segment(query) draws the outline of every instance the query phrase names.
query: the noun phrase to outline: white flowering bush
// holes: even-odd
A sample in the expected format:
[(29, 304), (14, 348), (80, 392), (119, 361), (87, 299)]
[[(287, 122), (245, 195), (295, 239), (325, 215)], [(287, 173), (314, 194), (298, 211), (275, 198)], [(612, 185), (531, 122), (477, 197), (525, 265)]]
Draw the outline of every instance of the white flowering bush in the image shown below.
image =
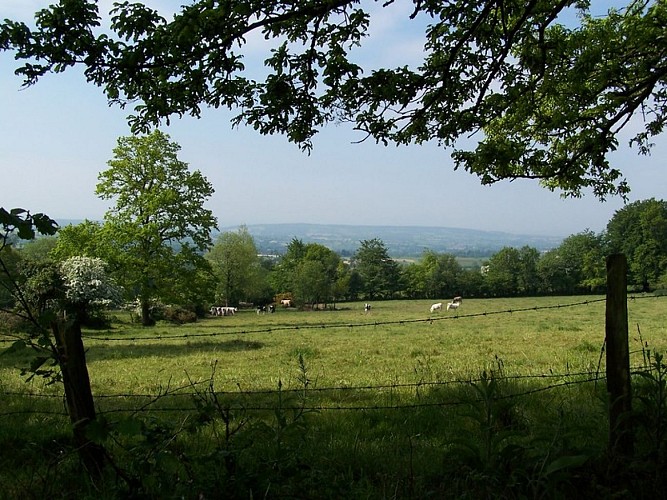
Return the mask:
[(70, 303), (80, 306), (109, 306), (119, 304), (121, 300), (121, 290), (106, 272), (103, 259), (79, 256), (69, 258), (61, 264), (60, 271), (64, 282), (66, 298)]

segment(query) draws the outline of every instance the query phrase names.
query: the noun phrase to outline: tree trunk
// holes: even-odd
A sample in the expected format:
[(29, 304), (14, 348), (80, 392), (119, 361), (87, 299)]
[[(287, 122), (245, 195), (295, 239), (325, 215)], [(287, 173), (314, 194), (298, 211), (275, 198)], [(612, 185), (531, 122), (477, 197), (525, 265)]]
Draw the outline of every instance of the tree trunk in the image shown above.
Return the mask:
[(85, 352), (82, 340), (80, 322), (76, 321), (56, 321), (52, 323), (52, 330), (57, 344), (59, 362), (62, 374), (68, 411), (73, 428), (74, 441), (83, 464), (91, 477), (95, 478), (100, 476), (105, 462), (105, 453), (104, 448), (90, 441), (86, 435), (87, 425), (96, 418), (96, 414), (85, 357)]
[(142, 326), (154, 326), (155, 322), (150, 313), (150, 304), (149, 300), (141, 299), (141, 320)]

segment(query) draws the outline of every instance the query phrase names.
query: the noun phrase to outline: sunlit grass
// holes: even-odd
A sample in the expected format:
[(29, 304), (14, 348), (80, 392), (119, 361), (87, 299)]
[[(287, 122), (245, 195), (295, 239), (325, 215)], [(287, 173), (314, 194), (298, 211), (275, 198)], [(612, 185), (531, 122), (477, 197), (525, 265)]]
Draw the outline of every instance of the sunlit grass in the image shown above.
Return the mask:
[[(390, 301), (374, 303), (371, 313), (365, 315), (360, 303), (340, 303), (334, 311), (302, 311), (280, 309), (274, 314), (257, 315), (254, 311), (241, 311), (235, 316), (203, 319), (193, 324), (178, 326), (162, 323), (153, 328), (143, 328), (121, 316), (108, 331), (85, 331), (84, 337), (91, 380), (95, 394), (149, 392), (161, 387), (186, 385), (193, 381), (208, 380), (216, 369), (214, 383), (219, 390), (258, 390), (275, 389), (280, 381), (287, 388), (295, 383), (299, 355), (305, 360), (314, 384), (320, 387), (393, 383), (410, 383), (425, 379), (439, 381), (473, 376), (500, 357), (508, 372), (526, 374), (591, 370), (599, 366), (604, 337), (605, 304), (598, 296), (503, 299), (468, 299), (457, 312), (428, 313), (431, 301)], [(667, 298), (646, 298), (629, 301), (630, 341), (634, 362), (641, 362), (641, 339), (652, 349), (663, 352), (667, 346), (667, 326), (663, 320)], [(0, 374), (6, 387), (18, 389), (22, 384), (18, 369), (26, 363), (26, 357), (3, 356), (0, 360)], [(551, 309), (546, 307), (585, 302), (591, 303)]]

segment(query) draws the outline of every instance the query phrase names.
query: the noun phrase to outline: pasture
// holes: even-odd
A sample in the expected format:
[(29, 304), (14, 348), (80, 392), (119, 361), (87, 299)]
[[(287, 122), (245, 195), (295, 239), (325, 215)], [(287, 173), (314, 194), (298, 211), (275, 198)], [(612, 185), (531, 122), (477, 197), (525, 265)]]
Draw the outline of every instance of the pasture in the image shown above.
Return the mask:
[[(288, 387), (294, 383), (299, 354), (303, 356), (312, 379), (321, 387), (414, 382), (418, 380), (441, 381), (475, 376), (500, 357), (509, 373), (524, 374), (588, 370), (597, 367), (604, 338), (605, 302), (596, 297), (466, 300), (458, 311), (429, 312), (431, 301), (391, 301), (374, 303), (370, 313), (364, 314), (362, 303), (341, 303), (332, 311), (302, 311), (278, 308), (276, 313), (258, 315), (252, 310), (241, 311), (235, 316), (207, 318), (196, 323), (177, 326), (163, 324), (149, 330), (126, 322), (116, 323), (112, 330), (87, 332), (85, 341), (93, 389), (97, 392), (147, 390), (168, 383), (180, 385), (192, 380), (208, 380), (216, 361), (215, 386), (220, 390), (259, 390), (276, 389), (279, 380)], [(628, 306), (632, 351), (640, 351), (636, 324), (651, 347), (660, 351), (667, 347), (667, 326), (661, 320), (659, 311), (666, 298), (632, 300)], [(544, 307), (586, 302), (590, 304), (550, 309)], [(641, 353), (636, 352), (635, 361), (640, 361)]]
[[(217, 492), (229, 497), (373, 498), (539, 496), (596, 487), (606, 445), (606, 427), (603, 347), (605, 304), (602, 296), (499, 299), (465, 299), (457, 311), (428, 312), (433, 300), (373, 302), (371, 311), (365, 314), (362, 303), (338, 303), (335, 310), (311, 311), (277, 308), (276, 313), (259, 315), (248, 309), (231, 316), (206, 318), (192, 324), (141, 328), (119, 311), (110, 329), (83, 332), (95, 403), (106, 427), (99, 439), (108, 447), (122, 469), (141, 478), (140, 493), (145, 497), (211, 498)], [(0, 488), (22, 497), (45, 491), (52, 497), (96, 496), (93, 486), (88, 491), (75, 473), (63, 482), (62, 473), (76, 471), (76, 457), (67, 449), (68, 421), (62, 414), (61, 386), (35, 378), (27, 384), (19, 372), (31, 359), (25, 354), (0, 355), (0, 446), (23, 450), (0, 463)], [(629, 301), (631, 367), (647, 368), (646, 349), (662, 354), (667, 348), (666, 297), (639, 297)], [(108, 498), (123, 498), (132, 489), (115, 478)], [(167, 474), (170, 484), (157, 479)]]

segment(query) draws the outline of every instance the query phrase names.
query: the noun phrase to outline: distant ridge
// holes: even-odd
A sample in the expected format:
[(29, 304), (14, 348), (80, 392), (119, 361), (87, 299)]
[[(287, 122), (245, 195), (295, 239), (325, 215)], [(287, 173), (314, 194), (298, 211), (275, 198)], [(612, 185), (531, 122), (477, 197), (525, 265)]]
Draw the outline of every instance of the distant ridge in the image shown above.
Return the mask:
[[(291, 240), (295, 238), (307, 243), (319, 243), (343, 255), (351, 255), (358, 249), (361, 240), (382, 239), (391, 257), (419, 257), (426, 250), (442, 253), (449, 253), (459, 256), (473, 256), (480, 257), (489, 256), (506, 246), (519, 248), (527, 245), (542, 251), (557, 247), (562, 241), (563, 237), (517, 234), (503, 232), (441, 227), (348, 225), (295, 223), (255, 224), (245, 226), (253, 237), (260, 253), (267, 254), (282, 254)], [(236, 231), (239, 226), (221, 227), (221, 232)]]
[[(351, 256), (358, 248), (361, 241), (377, 238), (383, 241), (391, 257), (419, 257), (426, 250), (442, 253), (449, 253), (462, 257), (487, 257), (506, 246), (518, 248), (528, 245), (542, 251), (557, 247), (564, 241), (562, 237), (539, 235), (518, 234), (496, 231), (427, 226), (392, 226), (292, 223), (246, 225), (261, 254), (282, 255), (291, 240), (295, 238), (307, 243), (319, 243), (344, 256)], [(80, 223), (84, 220), (62, 219), (57, 221), (60, 226)], [(240, 225), (220, 227), (220, 232), (237, 231)]]

